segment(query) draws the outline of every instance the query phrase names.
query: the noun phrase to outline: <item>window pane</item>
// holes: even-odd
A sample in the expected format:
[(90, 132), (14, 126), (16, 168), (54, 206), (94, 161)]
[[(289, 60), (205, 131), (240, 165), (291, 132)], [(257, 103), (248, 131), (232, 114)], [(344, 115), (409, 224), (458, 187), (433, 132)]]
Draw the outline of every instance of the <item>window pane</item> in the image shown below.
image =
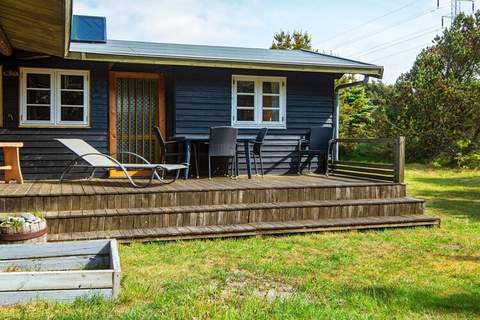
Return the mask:
[(50, 88), (50, 75), (48, 74), (37, 74), (29, 73), (31, 74), (27, 74), (27, 87), (30, 88)]
[(84, 80), (83, 76), (73, 75), (62, 75), (61, 78), (61, 89), (78, 89), (83, 90), (84, 84)]
[(50, 119), (50, 107), (48, 106), (31, 106), (27, 105), (27, 120), (40, 120), (49, 121)]
[(279, 102), (279, 97), (277, 96), (263, 96), (263, 107), (266, 108), (278, 108), (280, 107)]
[(254, 121), (254, 110), (248, 110), (250, 109), (244, 110), (246, 109), (238, 109), (237, 112), (237, 120), (240, 121)]
[(34, 90), (28, 89), (27, 92), (27, 104), (50, 104), (50, 90)]
[(61, 121), (83, 121), (83, 116), (84, 108), (82, 107), (62, 107), (61, 110)]
[(242, 107), (254, 107), (254, 96), (252, 95), (238, 95), (237, 98), (237, 106)]
[(278, 94), (279, 94), (279, 82), (263, 82), (263, 93)]
[(263, 117), (262, 115), (263, 122), (279, 122), (279, 110), (263, 110)]
[(254, 81), (238, 81), (237, 84), (237, 92), (242, 93), (254, 93), (254, 87), (255, 89)]
[(83, 92), (81, 91), (62, 91), (61, 94), (61, 104), (64, 105), (83, 105)]

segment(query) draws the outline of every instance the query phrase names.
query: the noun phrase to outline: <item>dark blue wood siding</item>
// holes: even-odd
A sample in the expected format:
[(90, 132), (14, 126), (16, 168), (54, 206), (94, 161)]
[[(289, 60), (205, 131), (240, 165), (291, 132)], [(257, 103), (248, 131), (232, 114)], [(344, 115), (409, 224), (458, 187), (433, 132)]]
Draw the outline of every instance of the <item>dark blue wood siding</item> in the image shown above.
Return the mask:
[[(18, 70), (20, 66), (68, 69), (90, 69), (90, 108), (91, 128), (68, 129), (42, 128), (28, 129), (18, 127), (19, 77), (3, 76), (3, 91), (4, 127), (0, 129), (0, 141), (23, 141), (26, 145), (21, 151), (22, 168), (26, 179), (34, 179), (57, 178), (66, 164), (73, 158), (72, 153), (55, 141), (54, 138), (65, 137), (76, 137), (84, 139), (102, 152), (108, 152), (108, 70), (140, 72), (164, 72), (167, 77), (167, 113), (169, 134), (208, 133), (209, 127), (231, 125), (231, 74), (247, 74), (265, 76), (283, 76), (287, 78), (287, 130), (270, 130), (264, 150), (264, 158), (267, 171), (279, 173), (295, 170), (296, 160), (296, 150), (298, 139), (306, 133), (311, 126), (332, 126), (333, 88), (334, 81), (339, 75), (310, 73), (201, 68), (167, 66), (114, 64), (68, 60), (57, 58), (43, 58), (31, 60), (0, 59), (5, 71)], [(241, 130), (241, 134), (255, 134), (257, 130)]]
[(64, 137), (76, 137), (84, 139), (103, 152), (107, 152), (108, 108), (108, 69), (106, 63), (90, 63), (52, 58), (24, 61), (6, 60), (0, 61), (5, 71), (16, 70), (21, 66), (30, 67), (68, 69), (85, 69), (90, 70), (90, 128), (67, 129), (51, 128), (18, 128), (19, 88), (19, 76), (3, 76), (3, 106), (4, 126), (0, 130), (0, 141), (23, 141), (25, 146), (21, 150), (21, 165), (25, 179), (35, 179), (58, 178), (66, 164), (73, 158), (73, 154), (53, 139)]
[[(231, 126), (231, 78), (233, 74), (242, 75), (248, 74), (262, 76), (283, 76), (287, 78), (287, 110), (286, 129), (273, 129), (269, 131), (264, 150), (264, 159), (267, 172), (280, 172), (295, 171), (298, 159), (296, 151), (299, 138), (305, 135), (311, 126), (332, 126), (334, 95), (334, 80), (339, 76), (327, 74), (283, 72), (244, 70), (195, 68), (178, 68), (174, 70), (175, 92), (175, 134), (208, 133), (209, 128), (213, 126)], [(255, 134), (257, 130), (242, 129), (239, 134)]]

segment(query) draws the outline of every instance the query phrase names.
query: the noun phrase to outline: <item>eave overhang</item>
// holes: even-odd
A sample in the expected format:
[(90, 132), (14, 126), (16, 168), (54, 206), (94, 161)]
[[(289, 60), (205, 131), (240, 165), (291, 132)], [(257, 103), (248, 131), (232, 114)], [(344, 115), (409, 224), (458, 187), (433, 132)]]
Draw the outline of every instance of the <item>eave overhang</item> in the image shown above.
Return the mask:
[(309, 72), (327, 73), (361, 74), (379, 78), (383, 78), (383, 67), (371, 65), (359, 66), (351, 66), (328, 64), (330, 65), (321, 65), (309, 63), (284, 63), (266, 62), (251, 60), (217, 59), (219, 58), (212, 59), (207, 57), (196, 58), (182, 57), (168, 57), (156, 56), (134, 55), (108, 54), (91, 52), (74, 52), (70, 51), (66, 58), (71, 59), (89, 61), (98, 61), (116, 63), (126, 63), (143, 64), (166, 65), (189, 66), (223, 68), (254, 69)]

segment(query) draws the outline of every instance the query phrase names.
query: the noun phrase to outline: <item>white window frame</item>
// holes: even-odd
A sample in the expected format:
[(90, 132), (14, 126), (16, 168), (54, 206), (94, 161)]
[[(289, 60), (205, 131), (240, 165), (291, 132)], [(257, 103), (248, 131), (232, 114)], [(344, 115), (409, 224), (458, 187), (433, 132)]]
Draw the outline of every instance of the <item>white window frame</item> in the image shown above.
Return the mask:
[[(286, 129), (286, 103), (287, 77), (281, 77), (256, 76), (244, 75), (232, 75), (232, 90), (231, 113), (231, 126), (239, 128), (269, 128)], [(237, 121), (237, 85), (238, 81), (253, 81), (255, 85), (254, 96), (254, 121)], [(279, 122), (267, 122), (262, 121), (263, 112), (263, 82), (280, 82), (279, 91)]]
[[(32, 68), (20, 68), (20, 92), (19, 121), (20, 127), (89, 127), (90, 103), (90, 71), (86, 70), (58, 69)], [(50, 121), (36, 120), (27, 120), (27, 74), (50, 74), (50, 84), (51, 88), (50, 93)], [(83, 117), (83, 121), (61, 121), (61, 75), (74, 75), (83, 76), (84, 82), (83, 109), (84, 107)], [(73, 89), (67, 89), (73, 91)]]

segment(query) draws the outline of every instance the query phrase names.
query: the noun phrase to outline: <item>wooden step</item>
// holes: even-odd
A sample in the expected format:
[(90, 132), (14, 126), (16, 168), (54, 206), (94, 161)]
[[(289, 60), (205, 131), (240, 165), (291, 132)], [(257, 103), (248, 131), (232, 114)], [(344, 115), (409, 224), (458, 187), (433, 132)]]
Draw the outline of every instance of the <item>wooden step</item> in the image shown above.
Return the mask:
[(46, 212), (45, 217), (48, 223), (50, 234), (97, 231), (146, 229), (150, 228), (173, 227), (219, 226), (260, 222), (276, 222), (302, 220), (334, 219), (385, 216), (415, 215), (424, 214), (424, 200), (409, 198), (395, 198), (391, 199), (330, 200), (242, 204), (167, 207), (90, 210), (60, 211)]
[(56, 183), (49, 185), (42, 183), (18, 187), (13, 191), (0, 196), (0, 212), (53, 211), (88, 210), (163, 207), (243, 204), (329, 200), (384, 199), (405, 197), (405, 185), (401, 184), (361, 182), (349, 185), (335, 185), (295, 184), (295, 177), (290, 185), (286, 182), (268, 184), (267, 178), (261, 185), (257, 182), (246, 183), (242, 181), (219, 184), (216, 180), (208, 181), (195, 181), (195, 185), (182, 186), (183, 181), (174, 184), (144, 189), (117, 187), (111, 182), (104, 187), (83, 184), (72, 185), (66, 184), (61, 186)]
[(440, 218), (423, 215), (402, 215), (400, 216), (390, 216), (332, 219), (310, 220), (275, 222), (257, 222), (242, 224), (219, 226), (170, 227), (151, 228), (127, 230), (114, 230), (98, 232), (97, 231), (54, 234), (49, 234), (49, 241), (61, 241), (114, 238), (122, 242), (137, 241), (166, 241), (170, 240), (231, 237), (235, 237), (259, 235), (297, 234), (301, 233), (356, 230), (378, 229), (425, 226), (440, 226)]

